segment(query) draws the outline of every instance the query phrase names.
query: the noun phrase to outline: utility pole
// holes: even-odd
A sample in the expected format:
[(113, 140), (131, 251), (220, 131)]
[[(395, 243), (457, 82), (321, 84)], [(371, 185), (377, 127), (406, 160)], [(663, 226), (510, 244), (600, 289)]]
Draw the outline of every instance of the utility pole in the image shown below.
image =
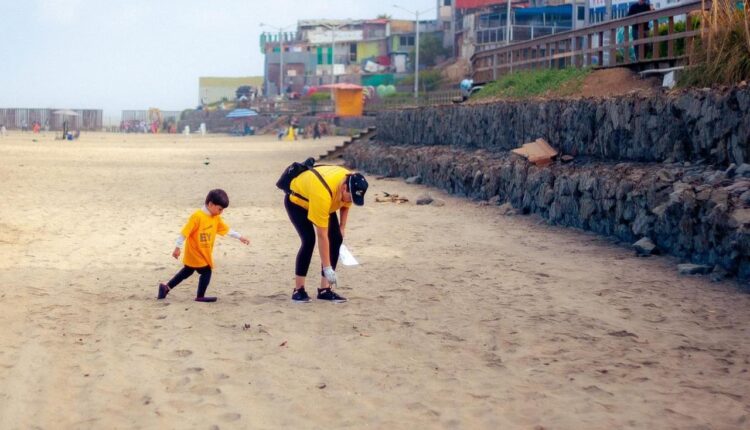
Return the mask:
[[(347, 25), (347, 23), (341, 23), (336, 25), (332, 24), (323, 24), (324, 27), (331, 31), (331, 85), (335, 85), (335, 39), (336, 31), (343, 27)], [(335, 99), (335, 92), (334, 88), (331, 88), (331, 100), (334, 101)]]
[(510, 44), (512, 42), (510, 41), (511, 35), (511, 0), (507, 0), (506, 17), (506, 45)]
[(415, 39), (415, 65), (414, 92), (414, 96), (415, 100), (418, 100), (419, 90), (419, 44), (420, 36), (419, 19), (419, 15), (430, 11), (436, 8), (430, 8), (425, 10), (419, 11), (413, 11), (400, 6), (394, 4), (393, 7), (403, 10), (407, 12), (415, 15), (416, 36)]
[(416, 36), (415, 39), (415, 72), (414, 93), (415, 99), (418, 100), (419, 88), (419, 56), (420, 36), (419, 15), (419, 11), (415, 11)]
[(267, 27), (278, 31), (279, 49), (279, 77), (278, 88), (279, 96), (283, 96), (283, 92), (282, 88), (284, 84), (283, 76), (283, 67), (284, 65), (283, 60), (284, 46), (283, 35), (283, 31), (290, 26), (282, 27), (278, 27), (263, 23), (259, 23), (261, 27)]
[(282, 31), (280, 29), (279, 32), (280, 53), (279, 82), (279, 86), (278, 88), (279, 92), (279, 96), (283, 98), (283, 92), (282, 87), (284, 86), (283, 73), (284, 62), (283, 61), (284, 48)]

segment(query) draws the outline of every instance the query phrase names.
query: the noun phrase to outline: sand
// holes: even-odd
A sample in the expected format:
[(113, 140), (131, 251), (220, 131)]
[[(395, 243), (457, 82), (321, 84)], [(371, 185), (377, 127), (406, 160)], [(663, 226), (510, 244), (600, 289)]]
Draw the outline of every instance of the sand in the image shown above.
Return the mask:
[[(51, 136), (14, 133), (0, 140), (0, 179), (3, 199), (0, 220), (0, 429), (174, 428), (573, 429), (733, 429), (750, 427), (750, 341), (750, 297), (731, 282), (712, 283), (705, 277), (679, 277), (672, 257), (636, 258), (631, 250), (582, 231), (552, 227), (531, 216), (500, 216), (498, 209), (394, 179), (371, 179), (366, 206), (352, 210), (346, 242), (362, 265), (339, 270), (340, 292), (351, 300), (345, 304), (289, 302), (298, 240), (281, 204), (282, 194), (273, 185), (283, 166), (330, 148), (341, 140), (282, 142), (262, 137), (244, 138), (86, 134), (76, 142), (54, 141)], [(228, 237), (218, 239), (214, 254), (217, 265), (209, 291), (220, 298), (214, 305), (193, 302), (197, 276), (177, 287), (164, 302), (155, 300), (157, 282), (169, 279), (181, 266), (170, 255), (179, 228), (212, 187), (224, 187), (231, 199), (223, 219), (253, 240), (249, 248)], [(386, 191), (410, 198), (409, 204), (375, 203), (375, 195)], [(445, 201), (445, 206), (415, 206), (414, 198), (426, 191)]]

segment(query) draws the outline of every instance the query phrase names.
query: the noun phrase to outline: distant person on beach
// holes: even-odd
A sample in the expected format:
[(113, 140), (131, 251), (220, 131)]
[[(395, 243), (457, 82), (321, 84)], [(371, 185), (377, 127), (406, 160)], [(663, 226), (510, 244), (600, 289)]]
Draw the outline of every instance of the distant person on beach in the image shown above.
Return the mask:
[(7, 130), (5, 126), (6, 125), (2, 125), (1, 127), (0, 125), (0, 136), (4, 137), (7, 136)]
[(317, 239), (322, 268), (320, 285), (316, 299), (334, 302), (343, 302), (347, 300), (332, 290), (337, 284), (336, 267), (351, 205), (363, 206), (368, 184), (364, 176), (358, 173), (354, 173), (340, 166), (317, 166), (300, 174), (291, 181), (290, 192), (284, 197), (284, 205), (288, 215), (301, 240), (301, 245), (296, 256), (295, 273), (295, 284), (291, 299), (296, 302), (307, 302), (311, 299), (305, 289), (305, 281)]
[(316, 121), (313, 127), (313, 140), (322, 138), (321, 137), (321, 133), (320, 126), (319, 122)]
[(197, 271), (200, 275), (198, 285), (197, 295), (195, 301), (202, 302), (215, 302), (218, 298), (204, 296), (209, 285), (214, 264), (212, 256), (214, 241), (217, 234), (223, 236), (228, 234), (247, 246), (251, 242), (239, 233), (231, 229), (222, 219), (220, 215), (229, 204), (229, 200), (226, 192), (220, 189), (214, 189), (209, 192), (206, 198), (204, 207), (194, 212), (182, 229), (172, 255), (176, 260), (180, 257), (182, 245), (186, 246), (183, 258), (184, 267), (167, 283), (159, 283), (157, 299), (164, 299), (170, 291)]

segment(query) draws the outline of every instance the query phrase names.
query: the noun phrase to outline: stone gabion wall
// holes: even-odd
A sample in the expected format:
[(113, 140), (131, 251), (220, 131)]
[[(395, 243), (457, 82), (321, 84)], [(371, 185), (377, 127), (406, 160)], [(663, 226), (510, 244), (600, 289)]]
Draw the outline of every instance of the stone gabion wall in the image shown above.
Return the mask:
[(377, 116), (378, 140), (385, 142), (410, 145), (449, 145), (494, 151), (506, 151), (541, 137), (566, 154), (609, 160), (645, 161), (697, 161), (726, 166), (731, 163), (742, 164), (750, 161), (750, 87), (742, 86), (719, 90), (693, 90), (647, 97), (635, 95), (602, 100), (594, 99), (535, 101), (508, 101), (489, 104), (459, 105), (384, 112)]
[(368, 172), (388, 176), (420, 176), (423, 183), (441, 188), (451, 193), (501, 203), (507, 201), (522, 212), (539, 214), (553, 224), (580, 228), (632, 242), (643, 237), (649, 237), (662, 252), (674, 255), (695, 263), (715, 265), (743, 279), (750, 279), (750, 210), (746, 207), (750, 198), (750, 179), (728, 172), (701, 165), (686, 167), (681, 163), (663, 164), (597, 162), (560, 164), (539, 168), (510, 153), (496, 153), (484, 150), (470, 151), (444, 146), (401, 146), (356, 142), (346, 149), (344, 157), (348, 164)]
[(345, 117), (339, 119), (339, 126), (348, 129), (359, 130), (363, 130), (376, 125), (376, 116), (362, 116), (360, 117)]

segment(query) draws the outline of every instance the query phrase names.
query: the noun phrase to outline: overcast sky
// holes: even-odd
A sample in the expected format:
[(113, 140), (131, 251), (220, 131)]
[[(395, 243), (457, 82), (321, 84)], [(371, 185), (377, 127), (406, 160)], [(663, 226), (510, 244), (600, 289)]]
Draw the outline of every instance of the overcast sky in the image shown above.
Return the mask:
[[(3, 27), (0, 42), (0, 107), (104, 109), (105, 118), (119, 118), (121, 109), (144, 109), (158, 107), (164, 110), (181, 110), (198, 104), (198, 77), (203, 76), (238, 76), (263, 75), (263, 59), (259, 48), (260, 22), (278, 26), (292, 26), (300, 19), (341, 18), (373, 18), (384, 12), (398, 19), (415, 19), (413, 15), (393, 7), (394, 2), (412, 10), (426, 10), (435, 7), (435, 0), (222, 0), (0, 0), (0, 21)], [(425, 18), (435, 18), (434, 8), (425, 14)]]

